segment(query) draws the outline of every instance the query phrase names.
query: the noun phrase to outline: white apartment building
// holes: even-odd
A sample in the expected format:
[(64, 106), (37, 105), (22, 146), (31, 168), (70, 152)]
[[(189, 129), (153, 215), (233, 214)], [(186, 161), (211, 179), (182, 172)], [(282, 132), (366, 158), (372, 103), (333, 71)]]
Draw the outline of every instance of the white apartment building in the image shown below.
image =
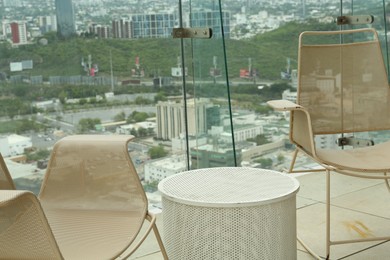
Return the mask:
[[(170, 140), (180, 136), (180, 134), (185, 133), (185, 111), (183, 102), (177, 102), (173, 101), (161, 102), (161, 101), (156, 105), (157, 113), (157, 138), (165, 140)], [(208, 99), (200, 98), (202, 99), (191, 99), (187, 100), (187, 115), (188, 131), (188, 135), (197, 135), (201, 134), (206, 133), (207, 129), (207, 108), (211, 107), (213, 106)]]

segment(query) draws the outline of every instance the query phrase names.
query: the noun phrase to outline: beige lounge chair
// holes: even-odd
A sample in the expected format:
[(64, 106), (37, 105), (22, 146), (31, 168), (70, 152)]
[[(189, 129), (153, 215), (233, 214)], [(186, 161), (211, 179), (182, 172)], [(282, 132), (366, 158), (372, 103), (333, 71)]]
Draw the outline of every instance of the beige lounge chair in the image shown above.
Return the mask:
[[(117, 258), (124, 259), (133, 253), (140, 245), (153, 228), (162, 253), (166, 260), (167, 256), (155, 223), (156, 219), (148, 210), (148, 201), (135, 169), (128, 153), (128, 143), (133, 137), (120, 135), (113, 136), (99, 135), (79, 135), (66, 137), (57, 142), (54, 146), (39, 196), (41, 203), (61, 252), (65, 259), (110, 259)], [(150, 222), (143, 236), (136, 239), (146, 219)]]
[(1, 153), (0, 154), (0, 190), (15, 190), (15, 186), (13, 181), (11, 177), (7, 167)]
[[(330, 32), (305, 32), (301, 34), (299, 39), (298, 70), (298, 83), (297, 104), (284, 100), (269, 101), (268, 104), (278, 111), (290, 111), (290, 141), (295, 144), (296, 149), (289, 172), (303, 172), (293, 169), (298, 152), (305, 154), (324, 167), (327, 174), (326, 217), (326, 258), (330, 257), (330, 246), (355, 242), (388, 240), (390, 237), (372, 237), (363, 239), (336, 241), (331, 239), (330, 234), (330, 172), (336, 172), (357, 177), (376, 179), (384, 179), (388, 188), (388, 183), (390, 168), (390, 141), (372, 145), (371, 141), (362, 140), (357, 133), (377, 131), (390, 129), (390, 95), (387, 75), (378, 38), (377, 32), (373, 29), (359, 29), (353, 30)], [(352, 144), (356, 149), (351, 149), (345, 146), (332, 149), (320, 147), (315, 138), (321, 135), (341, 135), (340, 144)]]
[(34, 194), (28, 191), (4, 190), (0, 190), (0, 259), (37, 259), (48, 260), (63, 259), (49, 225), (38, 200)]

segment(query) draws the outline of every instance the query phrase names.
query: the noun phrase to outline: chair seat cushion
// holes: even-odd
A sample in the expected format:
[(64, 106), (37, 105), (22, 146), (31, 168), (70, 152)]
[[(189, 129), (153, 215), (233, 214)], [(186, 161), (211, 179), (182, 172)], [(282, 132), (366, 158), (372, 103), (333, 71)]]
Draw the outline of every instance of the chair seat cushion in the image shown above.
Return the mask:
[(371, 146), (360, 148), (339, 150), (333, 149), (317, 149), (317, 156), (320, 161), (328, 165), (333, 166), (340, 169), (356, 171), (361, 172), (390, 172), (390, 141), (388, 142), (382, 143)]

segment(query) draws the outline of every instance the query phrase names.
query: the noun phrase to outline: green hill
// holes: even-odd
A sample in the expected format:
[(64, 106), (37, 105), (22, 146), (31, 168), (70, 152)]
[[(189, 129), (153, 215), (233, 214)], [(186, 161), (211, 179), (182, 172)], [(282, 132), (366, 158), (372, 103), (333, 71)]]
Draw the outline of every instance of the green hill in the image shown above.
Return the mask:
[[(31, 75), (43, 75), (46, 79), (50, 76), (69, 75), (67, 76), (85, 74), (81, 65), (81, 59), (88, 60), (88, 55), (92, 55), (92, 64), (99, 64), (99, 75), (110, 75), (111, 69), (110, 51), (112, 56), (112, 66), (115, 76), (126, 78), (131, 77), (131, 69), (135, 68), (135, 58), (140, 56), (140, 62), (148, 77), (152, 77), (157, 74), (168, 77), (171, 73), (171, 67), (177, 67), (177, 58), (180, 54), (180, 39), (134, 39), (130, 40), (110, 39), (95, 39), (78, 37), (66, 40), (59, 40), (52, 34), (44, 36), (48, 41), (47, 45), (36, 44), (21, 46), (17, 48), (12, 48), (6, 43), (0, 44), (0, 70), (8, 75), (12, 75), (9, 69), (9, 62), (33, 59), (34, 63), (34, 70), (22, 72)], [(296, 60), (298, 35), (305, 30), (328, 30), (334, 28), (335, 24), (320, 24), (315, 22), (301, 23), (291, 22), (274, 31), (262, 34), (246, 40), (226, 39), (226, 48), (229, 76), (233, 78), (239, 76), (239, 69), (248, 67), (248, 58), (252, 58), (252, 66), (260, 71), (260, 77), (264, 79), (279, 79), (280, 71), (286, 67), (286, 57)], [(213, 66), (212, 56), (217, 53), (223, 58), (222, 39), (198, 40), (201, 41), (211, 41), (198, 44), (197, 41), (185, 40), (186, 62), (195, 66), (201, 66), (200, 74), (208, 75), (209, 68)], [(195, 45), (195, 52), (192, 52), (191, 43)], [(217, 61), (222, 64), (222, 58)], [(190, 75), (192, 75), (192, 70), (190, 66)]]

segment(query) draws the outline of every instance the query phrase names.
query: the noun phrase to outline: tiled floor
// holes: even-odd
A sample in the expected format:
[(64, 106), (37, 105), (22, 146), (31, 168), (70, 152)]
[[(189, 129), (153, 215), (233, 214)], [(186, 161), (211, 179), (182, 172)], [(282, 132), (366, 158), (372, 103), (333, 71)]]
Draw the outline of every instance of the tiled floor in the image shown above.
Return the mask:
[[(388, 192), (383, 181), (371, 180), (350, 177), (337, 174), (333, 174), (331, 179), (332, 187), (332, 203), (331, 210), (333, 227), (331, 231), (331, 235), (333, 239), (346, 239), (364, 237), (390, 235), (390, 192)], [(297, 177), (300, 183), (300, 190), (297, 196), (297, 227), (298, 235), (317, 253), (323, 258), (325, 254), (325, 173), (316, 173), (308, 174)], [(371, 242), (369, 243), (357, 243), (345, 245), (332, 246), (331, 251), (331, 259), (376, 260), (390, 259), (390, 242)], [(152, 234), (130, 259), (153, 260), (163, 259), (158, 247), (156, 240)], [(298, 260), (315, 259), (305, 251), (298, 242), (297, 255)], [(162, 220), (163, 214), (158, 216), (158, 225), (162, 233)]]

